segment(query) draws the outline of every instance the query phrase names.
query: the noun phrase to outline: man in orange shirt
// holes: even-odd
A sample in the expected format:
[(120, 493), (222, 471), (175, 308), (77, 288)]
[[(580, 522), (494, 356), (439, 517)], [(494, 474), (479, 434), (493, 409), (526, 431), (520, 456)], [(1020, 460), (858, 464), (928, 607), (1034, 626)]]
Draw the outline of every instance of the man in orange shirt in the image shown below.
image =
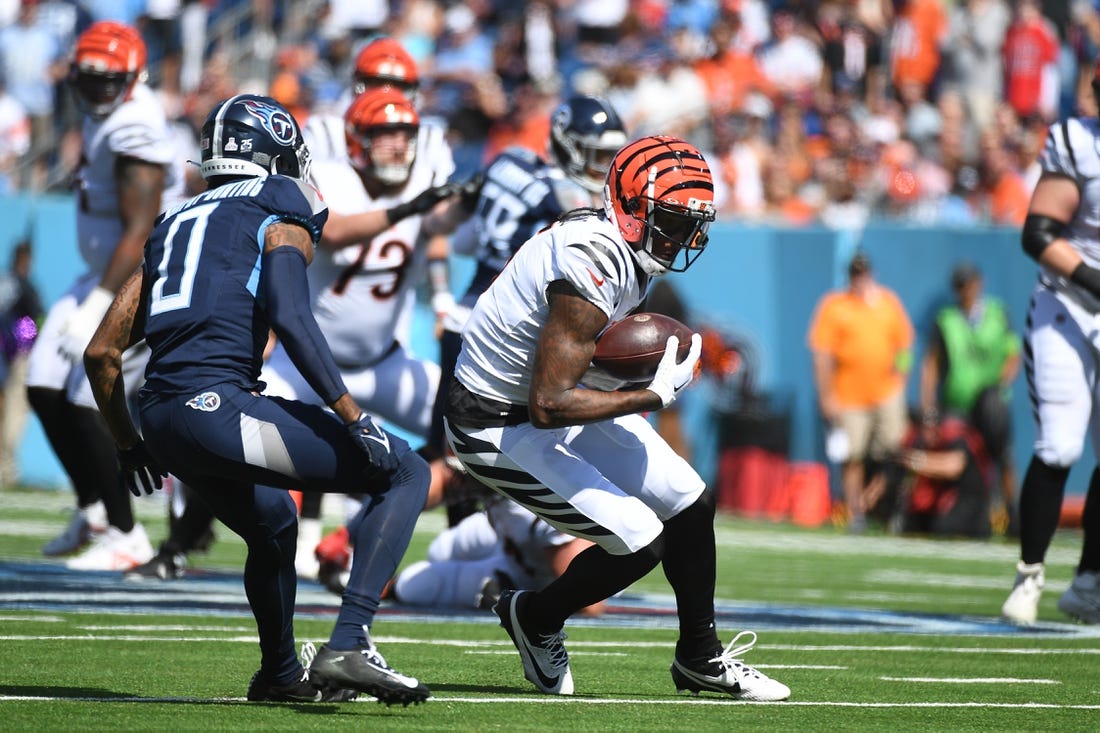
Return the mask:
[(913, 326), (897, 295), (874, 280), (869, 259), (859, 251), (849, 263), (849, 286), (846, 290), (827, 293), (818, 304), (808, 335), (821, 414), (830, 427), (829, 459), (840, 463), (842, 488), (850, 519), (849, 530), (860, 533), (866, 526), (863, 492), (866, 482), (864, 462), (867, 458), (882, 460), (899, 447), (907, 427), (905, 381), (912, 359)]
[(910, 82), (918, 83), (926, 90), (930, 87), (941, 62), (941, 49), (945, 41), (948, 28), (946, 13), (940, 0), (901, 0), (897, 5), (897, 14), (892, 34), (890, 49), (892, 77), (896, 89)]

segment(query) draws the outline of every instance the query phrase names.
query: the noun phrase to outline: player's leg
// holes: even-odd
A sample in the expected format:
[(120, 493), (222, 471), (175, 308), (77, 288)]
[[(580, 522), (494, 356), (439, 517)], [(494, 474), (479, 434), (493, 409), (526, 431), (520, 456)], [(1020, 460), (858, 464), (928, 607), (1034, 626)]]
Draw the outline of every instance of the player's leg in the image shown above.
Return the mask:
[(867, 458), (872, 431), (872, 416), (870, 411), (862, 409), (844, 409), (839, 418), (839, 424), (848, 436), (850, 449), (848, 457), (841, 465), (841, 486), (849, 520), (848, 529), (854, 533), (862, 532), (866, 527), (866, 520), (863, 505), (863, 493), (866, 482), (864, 465)]
[(679, 456), (645, 419), (632, 415), (590, 425), (572, 435), (569, 445), (583, 455), (613, 483), (640, 498), (663, 522), (663, 546), (662, 568), (676, 596), (680, 631), (671, 672), (678, 690), (710, 690), (749, 700), (770, 701), (787, 699), (790, 689), (734, 658), (752, 648), (752, 642), (738, 647), (737, 640), (749, 635), (755, 643), (755, 632), (742, 632), (724, 651), (716, 633), (714, 602), (716, 566), (716, 546), (714, 530), (715, 498), (689, 463)]
[(1024, 362), (1033, 414), (1036, 418), (1036, 432), (1033, 455), (1021, 487), (1019, 503), (1021, 555), (1013, 590), (1002, 607), (1002, 614), (1011, 621), (1027, 624), (1036, 621), (1039, 601), (1045, 581), (1043, 563), (1057, 526), (1069, 470), (1082, 454), (1092, 408), (1096, 377), (1092, 359), (1083, 359), (1092, 349), (1076, 319), (1093, 317), (1070, 308), (1049, 290), (1039, 288), (1033, 296), (1029, 316), (1030, 325), (1024, 338)]
[[(382, 589), (405, 551), (427, 489), (427, 466), (400, 437), (388, 435), (392, 450), (402, 459), (398, 470), (385, 474), (370, 464), (334, 415), (317, 406), (261, 396), (227, 385), (217, 385), (190, 403), (203, 405), (193, 410), (180, 400), (143, 404), (142, 417), (150, 450), (164, 467), (180, 476), (185, 454), (202, 455), (202, 469), (225, 480), (313, 492), (370, 491), (373, 497), (351, 529), (356, 541), (356, 566), (332, 637), (349, 646), (326, 645), (316, 654), (310, 668), (315, 680), (327, 687), (353, 689), (372, 694), (384, 702), (418, 702), (430, 695), (426, 687), (388, 667), (372, 642), (369, 631)], [(292, 569), (289, 577), (281, 577), (281, 600), (294, 596), (295, 580)], [(279, 557), (293, 569), (293, 551)], [(280, 535), (280, 541), (295, 542), (296, 536)], [(184, 480), (194, 475), (183, 471)]]
[(68, 420), (65, 397), (65, 391), (73, 364), (59, 353), (62, 330), (79, 303), (79, 297), (87, 292), (79, 279), (75, 285), (52, 305), (29, 355), (26, 380), (28, 401), (40, 423), (47, 440), (73, 485), (76, 496), (76, 510), (69, 524), (63, 532), (46, 544), (42, 551), (49, 556), (72, 553), (86, 545), (94, 535), (105, 532), (107, 527), (105, 510), (100, 500), (102, 488), (95, 479), (95, 472), (86, 466), (86, 460), (97, 458), (84, 452), (79, 427)]
[[(1095, 624), (1100, 623), (1100, 467), (1092, 472), (1086, 495), (1082, 519), (1083, 541), (1080, 558), (1073, 581), (1058, 601), (1058, 608), (1064, 613), (1083, 622)], [(1095, 424), (1100, 420), (1098, 416), (1091, 426), (1094, 455), (1100, 455), (1100, 425)]]
[[(515, 426), (473, 429), (447, 424), (452, 449), (473, 477), (523, 506), (558, 529), (598, 543), (579, 554), (559, 577), (539, 591), (509, 591), (502, 593), (495, 609), (521, 655), (525, 676), (542, 691), (557, 694), (573, 694), (573, 682), (561, 631), (565, 620), (582, 609), (619, 592), (652, 570), (659, 562), (663, 549), (661, 520), (638, 498), (624, 493), (566, 444), (572, 429), (540, 430), (527, 423)], [(604, 450), (611, 453), (618, 447), (604, 446)]]

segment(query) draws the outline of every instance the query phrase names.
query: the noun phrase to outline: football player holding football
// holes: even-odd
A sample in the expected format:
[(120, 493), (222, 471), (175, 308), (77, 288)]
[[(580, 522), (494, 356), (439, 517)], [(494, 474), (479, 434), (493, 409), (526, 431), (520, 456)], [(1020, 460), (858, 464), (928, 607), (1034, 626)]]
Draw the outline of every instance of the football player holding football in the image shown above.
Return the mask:
[(742, 632), (724, 649), (715, 631), (715, 571), (714, 496), (691, 466), (671, 449), (640, 413), (665, 408), (691, 383), (700, 353), (700, 336), (694, 333), (688, 357), (676, 362), (677, 338), (671, 337), (654, 379), (642, 390), (604, 391), (580, 387), (603, 329), (641, 305), (655, 277), (685, 270), (703, 253), (714, 214), (712, 173), (699, 150), (674, 136), (647, 136), (627, 144), (614, 155), (604, 185), (604, 209), (575, 211), (524, 243), (476, 303), (467, 322), (446, 409), (446, 429), (454, 453), (474, 478), (523, 506), (559, 530), (596, 543), (576, 557), (561, 576), (539, 591), (505, 591), (494, 608), (520, 654), (526, 678), (544, 693), (573, 694), (574, 684), (561, 629), (568, 618), (591, 604), (616, 594), (661, 564), (676, 596), (680, 631), (670, 672), (677, 690), (714, 691), (745, 700), (770, 701), (787, 699), (791, 690), (738, 659), (756, 642), (754, 632)]

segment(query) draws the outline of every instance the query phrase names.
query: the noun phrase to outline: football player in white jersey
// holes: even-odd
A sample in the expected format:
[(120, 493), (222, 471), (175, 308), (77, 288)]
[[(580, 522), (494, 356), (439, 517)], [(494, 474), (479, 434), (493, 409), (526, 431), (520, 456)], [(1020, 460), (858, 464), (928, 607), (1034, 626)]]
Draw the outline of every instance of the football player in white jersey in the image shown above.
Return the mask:
[[(131, 26), (105, 20), (91, 25), (77, 40), (69, 80), (84, 115), (81, 165), (76, 177), (77, 233), (80, 254), (87, 268), (51, 308), (29, 358), (28, 397), (50, 443), (76, 490), (78, 508), (66, 531), (43, 547), (46, 555), (73, 553), (95, 538), (93, 546), (67, 562), (74, 569), (125, 570), (150, 560), (153, 552), (143, 527), (134, 520), (128, 491), (119, 484), (115, 454), (86, 377), (81, 356), (118, 289), (141, 263), (143, 246), (159, 211), (180, 199), (183, 191), (182, 159), (162, 106), (145, 82), (146, 49), (140, 36)], [(139, 384), (148, 354), (142, 345), (127, 352), (124, 368), (130, 390)]]
[(565, 621), (583, 608), (623, 590), (661, 564), (676, 596), (680, 632), (670, 673), (678, 690), (715, 691), (745, 700), (770, 701), (787, 699), (790, 689), (745, 664), (737, 657), (755, 644), (754, 632), (741, 632), (724, 650), (714, 625), (715, 554), (714, 497), (694, 469), (668, 446), (641, 413), (667, 407), (692, 381), (701, 350), (701, 337), (694, 333), (687, 358), (676, 363), (677, 340), (671, 337), (654, 378), (640, 389), (605, 390), (582, 387), (601, 331), (642, 304), (656, 275), (686, 270), (703, 251), (714, 212), (712, 175), (697, 148), (678, 138), (651, 135), (626, 144), (612, 159), (604, 188), (604, 210), (578, 210), (530, 239), (515, 255), (477, 302), (467, 323), (446, 410), (446, 428), (453, 452), (474, 478), (530, 510), (555, 528), (596, 544), (578, 555), (561, 576), (539, 591), (504, 591), (494, 609), (520, 654), (526, 678), (547, 694), (572, 694), (574, 686), (562, 632)]
[[(591, 546), (591, 541), (569, 535), (549, 525), (527, 509), (499, 494), (493, 493), (483, 499), (485, 508), (468, 516), (435, 537), (429, 546), (427, 559), (410, 564), (399, 573), (392, 584), (392, 597), (396, 602), (416, 606), (490, 609), (502, 591), (517, 588), (542, 588), (562, 573), (576, 555)], [(602, 599), (579, 612), (587, 616), (600, 616), (607, 603)]]
[[(348, 155), (345, 115), (353, 100), (368, 90), (390, 87), (401, 91), (415, 108), (418, 104), (420, 79), (416, 61), (395, 38), (381, 35), (367, 42), (357, 53), (351, 83), (336, 102), (332, 110), (312, 114), (303, 129), (303, 135), (320, 170), (325, 160), (347, 161)], [(453, 155), (445, 137), (445, 126), (435, 119), (421, 119), (416, 132), (416, 154), (419, 168), (429, 168), (433, 173), (433, 180), (442, 182), (454, 173)], [(429, 237), (429, 282), (439, 330), (444, 315), (454, 303), (450, 288), (447, 260), (450, 250), (448, 238), (443, 232)], [(321, 495), (303, 495), (302, 500), (302, 518), (299, 537), (299, 565), (307, 576), (317, 575), (313, 552), (321, 533), (320, 508)], [(371, 235), (373, 221), (371, 215), (379, 212), (372, 211), (347, 222), (359, 228), (340, 240), (364, 240)], [(432, 464), (433, 478), (432, 503), (437, 502), (447, 471), (442, 461), (434, 460)]]
[[(443, 199), (454, 198), (457, 188), (445, 182), (452, 171), (420, 155), (416, 145), (419, 117), (411, 102), (398, 89), (383, 87), (368, 90), (356, 98), (345, 114), (348, 158), (315, 160), (312, 176), (331, 211), (310, 276), (313, 310), (350, 391), (365, 410), (413, 434), (426, 435), (439, 379), (439, 366), (433, 361), (415, 357), (407, 346), (418, 284), (425, 279), (430, 259), (428, 235), (453, 229), (459, 215), (459, 207), (443, 204), (435, 214), (430, 210)], [(283, 351), (277, 344), (262, 372), (268, 394), (314, 402), (319, 400)], [(316, 575), (314, 549), (320, 539), (320, 520), (305, 516), (299, 534), (299, 568), (303, 575)]]
[[(1024, 360), (1036, 430), (1032, 459), (1022, 483), (1019, 501), (1021, 554), (1013, 590), (1001, 608), (1005, 618), (1019, 624), (1034, 624), (1045, 579), (1043, 563), (1059, 521), (1068, 473), (1083, 453), (1086, 437), (1091, 427), (1093, 453), (1100, 458), (1100, 337), (1096, 326), (1100, 310), (1100, 121), (1096, 118), (1068, 118), (1052, 124), (1039, 159), (1042, 171), (1030, 203), (1021, 238), (1024, 251), (1040, 264), (1039, 280), (1032, 294), (1025, 335)], [(1095, 469), (1089, 482), (1083, 518), (1084, 542), (1075, 577), (1058, 602), (1059, 610), (1086, 623), (1100, 623), (1100, 469)], [(1100, 77), (1093, 77), (1094, 94), (1100, 102)]]

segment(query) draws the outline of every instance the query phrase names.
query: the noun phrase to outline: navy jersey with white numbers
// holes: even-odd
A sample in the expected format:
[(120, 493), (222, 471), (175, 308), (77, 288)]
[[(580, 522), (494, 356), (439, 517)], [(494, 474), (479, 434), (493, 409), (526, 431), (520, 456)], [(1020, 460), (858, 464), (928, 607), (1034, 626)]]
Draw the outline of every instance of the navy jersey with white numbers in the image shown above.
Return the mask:
[(474, 217), (478, 246), (477, 256), (478, 266), (473, 280), (463, 302), (475, 300), (488, 286), (522, 244), (565, 211), (591, 205), (587, 192), (568, 179), (563, 172), (529, 150), (517, 147), (507, 149), (497, 156), (487, 169)]
[(284, 220), (306, 227), (316, 244), (329, 212), (314, 189), (295, 178), (275, 176), (234, 181), (203, 193), (164, 213), (146, 243), (144, 267), (147, 304), (145, 336), (151, 351), (144, 389), (163, 394), (189, 393), (218, 383), (229, 383), (256, 390), (269, 328), (264, 295), (259, 289), (261, 264), (266, 227)]

